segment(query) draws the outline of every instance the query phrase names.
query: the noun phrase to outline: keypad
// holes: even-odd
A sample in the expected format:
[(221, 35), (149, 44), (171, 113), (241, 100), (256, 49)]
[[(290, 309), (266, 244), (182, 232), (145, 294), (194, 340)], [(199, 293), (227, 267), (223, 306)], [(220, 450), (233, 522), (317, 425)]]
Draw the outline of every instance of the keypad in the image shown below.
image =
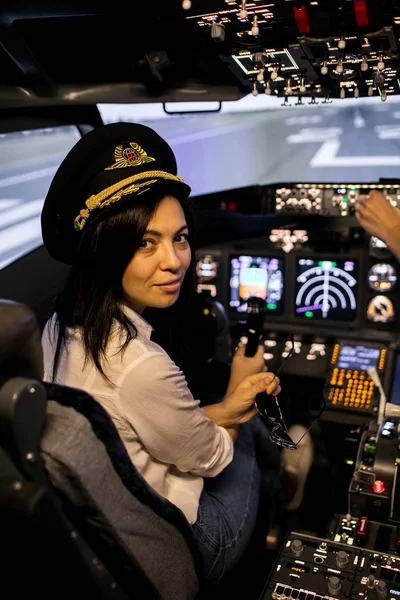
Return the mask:
[(327, 396), (328, 403), (333, 406), (342, 407), (347, 407), (355, 409), (362, 409), (370, 411), (372, 407), (373, 397), (375, 388), (375, 384), (366, 372), (355, 370), (335, 367), (331, 372), (330, 385)]

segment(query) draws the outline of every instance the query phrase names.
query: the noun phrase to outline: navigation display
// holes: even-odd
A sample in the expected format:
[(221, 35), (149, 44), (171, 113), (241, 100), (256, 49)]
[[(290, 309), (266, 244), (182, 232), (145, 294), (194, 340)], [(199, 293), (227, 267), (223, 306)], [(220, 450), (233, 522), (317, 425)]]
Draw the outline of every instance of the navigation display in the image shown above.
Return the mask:
[(297, 260), (295, 307), (296, 316), (312, 319), (343, 320), (354, 320), (356, 317), (357, 267), (356, 261), (348, 259), (344, 260), (334, 259), (308, 259), (302, 258)]
[(239, 312), (246, 312), (248, 299), (253, 296), (265, 299), (266, 303), (266, 312), (272, 312), (276, 314), (282, 313), (283, 307), (284, 271), (284, 262), (283, 258), (240, 255), (231, 257), (230, 264), (230, 299), (229, 303), (230, 309)]
[(336, 366), (340, 368), (365, 371), (369, 368), (376, 367), (380, 356), (380, 349), (378, 348), (359, 345), (344, 344), (340, 348), (339, 354)]

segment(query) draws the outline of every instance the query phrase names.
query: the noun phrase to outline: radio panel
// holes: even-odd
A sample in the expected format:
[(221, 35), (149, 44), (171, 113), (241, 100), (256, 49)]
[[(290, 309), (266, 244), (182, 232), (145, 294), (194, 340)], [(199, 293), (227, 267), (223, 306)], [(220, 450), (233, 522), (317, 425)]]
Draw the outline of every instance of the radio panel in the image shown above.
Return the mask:
[(400, 595), (400, 557), (386, 553), (344, 544), (329, 540), (292, 532), (286, 538), (269, 580), (264, 589), (260, 600), (303, 600), (364, 599), (369, 596), (379, 600), (385, 600)]

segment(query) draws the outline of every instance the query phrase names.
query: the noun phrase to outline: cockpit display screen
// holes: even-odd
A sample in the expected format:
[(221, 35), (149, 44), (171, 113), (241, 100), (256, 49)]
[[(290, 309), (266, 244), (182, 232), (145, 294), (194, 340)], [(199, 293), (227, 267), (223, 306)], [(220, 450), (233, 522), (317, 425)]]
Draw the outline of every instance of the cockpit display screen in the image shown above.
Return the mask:
[(296, 290), (295, 297), (295, 314), (299, 317), (342, 321), (346, 320), (350, 321), (356, 319), (357, 269), (357, 261), (349, 259), (334, 259), (302, 258), (297, 260)]
[(247, 302), (250, 297), (257, 297), (265, 299), (266, 307), (266, 312), (281, 314), (283, 309), (284, 271), (284, 259), (279, 257), (275, 257), (240, 255), (231, 257), (230, 264), (230, 298), (229, 305), (231, 310), (238, 312), (246, 312), (247, 308)]
[(339, 368), (365, 371), (369, 368), (376, 367), (380, 356), (380, 349), (376, 347), (370, 347), (361, 345), (343, 344), (340, 348), (338, 359), (336, 365)]

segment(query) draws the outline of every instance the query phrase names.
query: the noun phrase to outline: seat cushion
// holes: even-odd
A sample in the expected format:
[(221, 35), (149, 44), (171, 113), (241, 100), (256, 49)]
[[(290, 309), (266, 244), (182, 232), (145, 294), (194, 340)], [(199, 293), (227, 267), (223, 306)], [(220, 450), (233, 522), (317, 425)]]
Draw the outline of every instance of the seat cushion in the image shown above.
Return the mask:
[(97, 555), (102, 559), (107, 569), (116, 576), (120, 584), (130, 594), (134, 588), (127, 590), (134, 579), (133, 570), (137, 567), (145, 573), (163, 599), (194, 598), (198, 588), (201, 569), (200, 560), (191, 526), (178, 508), (152, 490), (132, 464), (116, 429), (105, 410), (87, 393), (73, 388), (45, 383), (49, 399), (46, 422), (41, 444), (41, 453), (51, 482), (70, 506), (74, 507), (72, 517)]

